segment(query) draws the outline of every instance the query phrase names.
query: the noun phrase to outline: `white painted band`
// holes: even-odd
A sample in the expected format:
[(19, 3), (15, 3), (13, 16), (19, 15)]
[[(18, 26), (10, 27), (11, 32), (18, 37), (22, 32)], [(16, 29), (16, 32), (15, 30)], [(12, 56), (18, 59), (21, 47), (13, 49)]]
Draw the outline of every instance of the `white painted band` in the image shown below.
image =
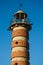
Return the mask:
[(26, 28), (24, 27), (16, 27), (12, 29), (15, 30), (22, 29), (26, 30)]
[(25, 47), (14, 47), (13, 49), (12, 47), (12, 52), (17, 51), (27, 51), (27, 48)]
[(23, 57), (16, 57), (11, 60), (13, 61), (28, 61), (28, 59)]
[(21, 40), (27, 41), (27, 38), (26, 37), (18, 36), (19, 37), (15, 37), (14, 36), (13, 41), (16, 40), (14, 41)]

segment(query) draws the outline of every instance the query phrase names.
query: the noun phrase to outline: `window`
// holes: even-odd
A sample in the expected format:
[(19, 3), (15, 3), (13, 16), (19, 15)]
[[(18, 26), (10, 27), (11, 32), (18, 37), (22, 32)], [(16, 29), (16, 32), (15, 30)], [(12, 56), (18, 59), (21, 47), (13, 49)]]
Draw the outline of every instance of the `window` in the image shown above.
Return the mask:
[(17, 63), (14, 64), (17, 65)]
[(18, 44), (18, 42), (15, 43)]

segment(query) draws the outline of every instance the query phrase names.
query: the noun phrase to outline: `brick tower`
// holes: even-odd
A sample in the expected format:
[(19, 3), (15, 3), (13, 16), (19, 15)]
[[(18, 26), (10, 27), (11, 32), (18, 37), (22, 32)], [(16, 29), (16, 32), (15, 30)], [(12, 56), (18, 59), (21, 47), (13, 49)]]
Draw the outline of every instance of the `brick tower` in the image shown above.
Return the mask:
[(31, 23), (27, 23), (27, 14), (25, 13), (21, 10), (17, 11), (14, 15), (14, 20), (12, 24), (10, 25), (9, 30), (13, 31), (12, 32), (12, 46), (11, 59), (11, 65), (30, 65), (29, 58), (30, 60), (29, 55), (29, 41), (28, 43), (29, 37), (29, 32), (31, 29)]

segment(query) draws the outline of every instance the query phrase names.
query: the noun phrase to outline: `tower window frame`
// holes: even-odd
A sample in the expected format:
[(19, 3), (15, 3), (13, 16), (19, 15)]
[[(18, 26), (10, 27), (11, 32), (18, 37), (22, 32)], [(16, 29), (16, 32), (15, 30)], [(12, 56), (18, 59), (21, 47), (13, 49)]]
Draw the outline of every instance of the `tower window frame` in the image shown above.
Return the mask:
[(18, 44), (17, 40), (15, 43), (16, 44)]
[(18, 63), (15, 63), (15, 65), (18, 65)]

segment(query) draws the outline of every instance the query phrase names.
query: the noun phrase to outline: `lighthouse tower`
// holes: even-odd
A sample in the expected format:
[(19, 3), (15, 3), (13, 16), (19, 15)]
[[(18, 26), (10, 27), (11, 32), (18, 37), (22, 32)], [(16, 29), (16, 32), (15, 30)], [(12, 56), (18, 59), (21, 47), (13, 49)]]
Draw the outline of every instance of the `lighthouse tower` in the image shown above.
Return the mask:
[(14, 15), (14, 20), (10, 26), (9, 29), (10, 30), (12, 31), (12, 45), (11, 43), (12, 46), (11, 51), (12, 49), (11, 56), (11, 65), (30, 65), (29, 59), (30, 61), (29, 52), (29, 41), (28, 43), (29, 39), (29, 32), (31, 29), (31, 23), (27, 23), (27, 14), (25, 13), (21, 10), (17, 11)]

